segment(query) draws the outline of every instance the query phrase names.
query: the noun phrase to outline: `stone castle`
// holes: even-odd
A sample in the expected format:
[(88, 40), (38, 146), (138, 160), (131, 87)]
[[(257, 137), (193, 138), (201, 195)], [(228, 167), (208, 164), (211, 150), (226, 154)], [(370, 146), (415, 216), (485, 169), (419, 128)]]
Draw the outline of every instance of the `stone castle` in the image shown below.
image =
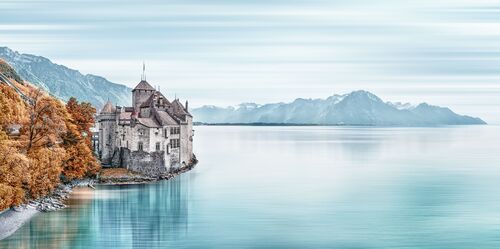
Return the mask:
[(114, 106), (109, 100), (104, 106), (97, 117), (99, 128), (98, 151), (103, 167), (121, 167), (148, 175), (156, 175), (168, 172), (183, 166), (189, 165), (194, 161), (193, 148), (193, 140), (192, 117), (188, 110), (188, 101), (184, 107), (177, 98), (170, 102), (162, 93), (151, 86), (143, 75), (142, 79), (132, 91), (132, 107)]

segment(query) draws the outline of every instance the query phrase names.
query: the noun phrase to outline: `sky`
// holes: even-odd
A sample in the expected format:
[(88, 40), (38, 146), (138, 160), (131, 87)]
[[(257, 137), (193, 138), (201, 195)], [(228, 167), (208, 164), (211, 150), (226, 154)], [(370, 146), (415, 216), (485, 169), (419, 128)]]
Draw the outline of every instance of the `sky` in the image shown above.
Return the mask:
[(134, 0), (89, 0), (85, 1), (63, 0), (0, 0), (0, 46), (7, 46), (20, 52), (40, 55), (84, 73), (100, 75), (111, 81), (133, 87), (139, 82), (144, 60), (148, 82), (159, 87), (167, 96), (190, 100), (190, 107), (205, 105), (233, 106), (243, 102), (267, 103), (272, 102), (289, 102), (297, 98), (321, 98), (362, 89), (370, 91), (387, 101), (418, 103), (422, 102), (449, 107), (458, 113), (481, 117), (488, 123), (500, 124), (500, 0), (240, 0)]

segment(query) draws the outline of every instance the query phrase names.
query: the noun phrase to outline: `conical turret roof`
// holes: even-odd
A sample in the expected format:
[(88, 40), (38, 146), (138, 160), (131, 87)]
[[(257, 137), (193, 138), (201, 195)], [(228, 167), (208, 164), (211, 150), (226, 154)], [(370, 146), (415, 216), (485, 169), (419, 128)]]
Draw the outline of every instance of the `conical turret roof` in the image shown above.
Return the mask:
[(108, 100), (104, 106), (103, 107), (100, 113), (114, 113), (116, 110), (112, 103)]

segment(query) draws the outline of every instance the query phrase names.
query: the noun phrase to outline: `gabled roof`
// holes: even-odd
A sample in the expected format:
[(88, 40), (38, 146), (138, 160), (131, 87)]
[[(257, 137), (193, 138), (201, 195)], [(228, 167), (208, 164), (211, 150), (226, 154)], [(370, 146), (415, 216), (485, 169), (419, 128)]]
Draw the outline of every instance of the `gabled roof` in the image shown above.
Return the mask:
[(146, 90), (155, 91), (156, 89), (149, 84), (146, 80), (141, 80), (138, 84), (132, 91), (132, 92), (136, 90)]
[(162, 111), (160, 110), (156, 112), (156, 117), (161, 124), (162, 125), (176, 125), (178, 124), (177, 120), (176, 120), (169, 114), (165, 111)]
[(151, 95), (140, 107), (142, 108), (147, 107), (154, 107), (155, 105), (154, 101), (158, 99), (159, 98), (163, 98), (163, 105), (166, 106), (170, 106), (171, 104), (168, 100), (161, 92), (157, 91)]
[(173, 111), (174, 115), (181, 116), (186, 115), (190, 115), (185, 109), (183, 105), (182, 105), (178, 99), (175, 99), (172, 103)]

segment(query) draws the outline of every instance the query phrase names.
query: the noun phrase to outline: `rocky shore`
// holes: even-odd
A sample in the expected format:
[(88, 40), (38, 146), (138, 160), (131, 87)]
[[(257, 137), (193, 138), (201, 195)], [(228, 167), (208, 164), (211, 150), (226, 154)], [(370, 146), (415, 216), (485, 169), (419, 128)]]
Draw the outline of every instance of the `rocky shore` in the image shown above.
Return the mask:
[(64, 201), (69, 198), (69, 197), (72, 192), (73, 188), (78, 187), (89, 187), (94, 188), (94, 185), (98, 182), (94, 179), (80, 179), (78, 180), (74, 180), (69, 183), (59, 185), (50, 195), (34, 200), (29, 201), (26, 205), (34, 208), (38, 211), (42, 212), (46, 212), (55, 211), (66, 207)]
[(59, 185), (50, 195), (34, 200), (32, 200), (25, 204), (11, 208), (0, 213), (0, 240), (4, 239), (11, 235), (24, 224), (39, 212), (44, 212), (55, 211), (66, 207), (64, 201), (69, 198), (69, 197), (74, 187), (92, 187), (96, 183), (96, 179), (82, 179), (80, 180), (75, 180), (69, 183)]

